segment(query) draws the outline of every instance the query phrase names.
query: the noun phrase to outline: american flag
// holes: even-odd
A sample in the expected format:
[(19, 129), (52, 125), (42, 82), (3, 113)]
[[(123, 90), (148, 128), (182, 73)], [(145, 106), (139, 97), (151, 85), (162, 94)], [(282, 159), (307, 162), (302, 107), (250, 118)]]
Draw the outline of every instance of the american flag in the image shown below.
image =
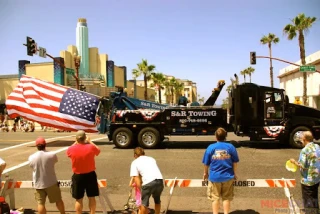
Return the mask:
[(40, 123), (41, 125), (64, 130), (71, 131), (83, 130), (87, 132), (97, 132), (97, 128), (95, 122), (96, 115), (99, 105), (99, 98), (91, 94), (56, 84), (23, 75), (21, 78), (19, 83), (12, 93), (8, 97), (6, 101), (6, 106), (10, 117), (13, 118), (20, 116), (26, 119)]

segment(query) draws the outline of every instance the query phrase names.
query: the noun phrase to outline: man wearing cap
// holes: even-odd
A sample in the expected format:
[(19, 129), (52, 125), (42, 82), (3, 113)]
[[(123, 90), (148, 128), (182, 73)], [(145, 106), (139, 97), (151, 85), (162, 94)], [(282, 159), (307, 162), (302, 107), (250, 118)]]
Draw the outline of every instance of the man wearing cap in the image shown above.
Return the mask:
[(68, 148), (67, 152), (67, 156), (71, 159), (72, 165), (72, 170), (74, 174), (72, 176), (72, 187), (71, 185), (72, 193), (72, 197), (76, 200), (75, 205), (75, 209), (77, 214), (82, 214), (84, 192), (85, 194), (85, 191), (89, 201), (90, 214), (94, 214), (96, 209), (96, 202), (95, 197), (99, 195), (99, 189), (97, 181), (97, 176), (95, 170), (95, 156), (99, 156), (100, 150), (86, 135), (84, 131), (81, 130), (76, 133), (76, 141), (73, 145)]
[(46, 214), (46, 209), (45, 204), (47, 196), (50, 203), (56, 203), (57, 208), (61, 214), (65, 214), (65, 210), (64, 203), (62, 199), (61, 193), (55, 171), (55, 165), (58, 161), (57, 155), (54, 153), (46, 150), (46, 142), (44, 138), (40, 137), (36, 139), (36, 146), (38, 151), (30, 156), (29, 157), (29, 164), (33, 171), (33, 183), (36, 190), (35, 194), (35, 198), (38, 203), (38, 214)]

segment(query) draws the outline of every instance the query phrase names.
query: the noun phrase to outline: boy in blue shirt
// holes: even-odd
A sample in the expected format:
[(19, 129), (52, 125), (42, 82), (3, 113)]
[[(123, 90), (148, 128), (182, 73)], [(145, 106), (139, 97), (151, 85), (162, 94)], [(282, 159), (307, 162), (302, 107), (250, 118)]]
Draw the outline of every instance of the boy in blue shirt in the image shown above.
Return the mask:
[(237, 179), (236, 174), (237, 163), (239, 162), (238, 154), (236, 148), (232, 144), (224, 142), (226, 140), (227, 132), (222, 128), (218, 128), (215, 133), (217, 143), (210, 145), (206, 150), (204, 154), (202, 162), (204, 165), (204, 174), (203, 179), (209, 181), (208, 184), (207, 193), (208, 199), (212, 201), (213, 214), (219, 214), (219, 200), (222, 199), (223, 205), (224, 214), (228, 214), (230, 210), (230, 201), (233, 200), (234, 192), (233, 181)]

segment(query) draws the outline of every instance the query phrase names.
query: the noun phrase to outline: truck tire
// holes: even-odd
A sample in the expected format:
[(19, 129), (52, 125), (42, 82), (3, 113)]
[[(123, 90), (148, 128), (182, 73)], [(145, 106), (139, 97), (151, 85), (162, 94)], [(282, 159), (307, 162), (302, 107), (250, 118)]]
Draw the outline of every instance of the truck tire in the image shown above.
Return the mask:
[(291, 131), (289, 139), (289, 143), (291, 147), (301, 149), (304, 147), (301, 142), (300, 139), (301, 132), (306, 131), (310, 131), (310, 129), (304, 126), (300, 126), (298, 127), (297, 127)]
[(131, 130), (127, 128), (123, 127), (115, 130), (112, 137), (113, 142), (117, 148), (130, 148), (132, 146), (133, 142), (133, 134)]
[(153, 149), (157, 147), (159, 145), (160, 141), (160, 136), (159, 131), (154, 128), (150, 127), (146, 127), (141, 130), (138, 135), (138, 142), (140, 146), (146, 149)]

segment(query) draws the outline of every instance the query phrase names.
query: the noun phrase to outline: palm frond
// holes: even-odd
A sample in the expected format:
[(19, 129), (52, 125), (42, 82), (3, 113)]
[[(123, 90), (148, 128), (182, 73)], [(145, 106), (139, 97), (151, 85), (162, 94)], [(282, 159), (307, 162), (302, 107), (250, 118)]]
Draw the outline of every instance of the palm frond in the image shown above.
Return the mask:
[(291, 40), (297, 36), (297, 34), (296, 30), (297, 30), (296, 26), (295, 26), (291, 24), (287, 24), (284, 28), (283, 31), (286, 36), (287, 34), (287, 38), (290, 40)]

